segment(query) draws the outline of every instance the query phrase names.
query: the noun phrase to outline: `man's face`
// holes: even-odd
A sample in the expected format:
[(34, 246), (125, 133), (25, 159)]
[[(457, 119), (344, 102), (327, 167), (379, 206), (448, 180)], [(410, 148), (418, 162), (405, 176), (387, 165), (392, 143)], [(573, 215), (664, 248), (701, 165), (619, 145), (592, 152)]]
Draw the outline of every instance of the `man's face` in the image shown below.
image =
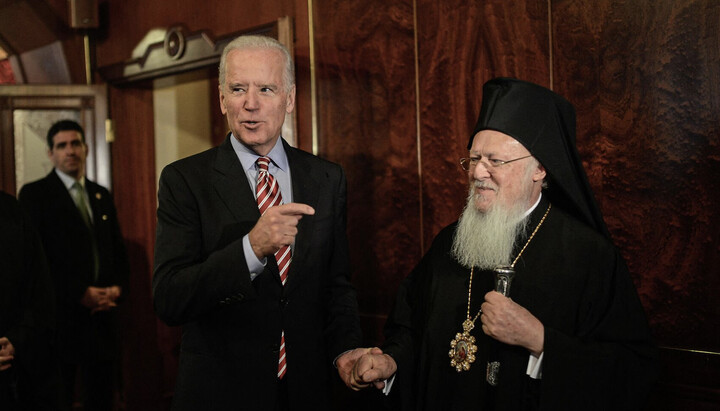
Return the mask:
[(468, 171), (469, 182), (474, 194), (475, 206), (478, 211), (485, 213), (494, 205), (500, 206), (507, 210), (521, 202), (526, 202), (525, 207), (529, 208), (538, 197), (545, 172), (542, 166), (534, 167), (528, 171), (529, 162), (533, 161), (531, 157), (501, 165), (492, 166), (494, 160), (507, 161), (530, 155), (529, 151), (519, 142), (506, 134), (491, 130), (484, 130), (477, 133), (474, 137), (469, 156), (473, 158), (480, 158), (476, 166)]
[(48, 155), (55, 168), (77, 179), (85, 175), (85, 163), (88, 149), (83, 141), (80, 133), (72, 130), (58, 132), (53, 138), (53, 147), (48, 151)]
[(238, 140), (261, 155), (266, 155), (272, 149), (280, 135), (286, 113), (291, 113), (294, 108), (295, 96), (295, 86), (288, 91), (283, 81), (284, 60), (280, 51), (269, 49), (240, 49), (230, 51), (226, 57), (226, 77), (224, 85), (219, 86), (221, 111), (227, 118), (228, 126)]

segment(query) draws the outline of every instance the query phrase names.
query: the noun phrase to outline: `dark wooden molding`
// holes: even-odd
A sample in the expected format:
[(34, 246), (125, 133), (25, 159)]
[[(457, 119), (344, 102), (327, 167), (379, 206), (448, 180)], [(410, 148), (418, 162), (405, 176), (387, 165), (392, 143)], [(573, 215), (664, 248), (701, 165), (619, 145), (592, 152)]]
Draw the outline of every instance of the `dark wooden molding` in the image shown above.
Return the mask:
[(669, 347), (661, 347), (659, 351), (660, 367), (660, 374), (655, 388), (650, 397), (650, 405), (647, 409), (690, 409), (701, 411), (715, 409), (720, 402), (720, 353), (688, 349), (681, 349)]
[(232, 33), (215, 39), (205, 30), (189, 33), (183, 25), (175, 25), (167, 30), (164, 41), (149, 44), (141, 57), (101, 67), (97, 70), (102, 78), (109, 83), (116, 86), (177, 74), (196, 69), (218, 64), (224, 47), (236, 37), (242, 34), (259, 34), (271, 37), (278, 38), (278, 22), (273, 22), (250, 29)]

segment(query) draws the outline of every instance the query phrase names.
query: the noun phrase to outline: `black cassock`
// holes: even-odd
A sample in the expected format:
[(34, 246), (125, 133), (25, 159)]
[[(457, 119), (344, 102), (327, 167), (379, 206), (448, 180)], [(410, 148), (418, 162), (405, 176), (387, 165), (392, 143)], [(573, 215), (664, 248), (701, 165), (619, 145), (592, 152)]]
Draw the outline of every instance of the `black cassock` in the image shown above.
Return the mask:
[[(399, 368), (389, 397), (394, 405), (404, 410), (618, 410), (641, 408), (654, 379), (656, 371), (656, 352), (642, 307), (623, 259), (610, 241), (553, 206), (542, 226), (515, 265), (516, 274), (509, 296), (537, 317), (545, 326), (544, 353), (541, 379), (531, 379), (526, 373), (530, 353), (525, 348), (502, 344), (484, 335), (478, 318), (471, 334), (477, 339), (478, 353), (469, 371), (457, 372), (450, 364), (450, 342), (461, 329), (466, 313), (470, 270), (459, 265), (449, 254), (456, 225), (452, 224), (440, 232), (429, 251), (400, 287), (395, 307), (387, 323), (384, 350), (396, 360)], [(471, 316), (475, 315), (484, 300), (484, 294), (493, 289), (493, 272), (476, 270), (473, 279)], [(488, 352), (500, 362), (499, 383), (494, 389), (485, 380)], [(530, 217), (530, 232), (537, 225), (549, 204), (544, 198)]]

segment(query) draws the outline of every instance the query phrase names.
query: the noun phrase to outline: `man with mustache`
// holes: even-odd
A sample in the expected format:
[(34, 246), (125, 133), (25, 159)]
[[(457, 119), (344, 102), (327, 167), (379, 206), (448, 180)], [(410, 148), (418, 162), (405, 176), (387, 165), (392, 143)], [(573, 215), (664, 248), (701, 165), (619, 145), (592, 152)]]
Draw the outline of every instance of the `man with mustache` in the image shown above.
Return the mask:
[(501, 77), (484, 84), (482, 110), (468, 147), (468, 156), (459, 161), (470, 182), (468, 201), (459, 221), (440, 231), (428, 253), (401, 285), (395, 306), (386, 325), (386, 342), (345, 367), (353, 366), (345, 384), (356, 390), (372, 385), (383, 390), (403, 410), (618, 410), (641, 408), (655, 374), (655, 352), (645, 315), (622, 257), (613, 244), (593, 196), (575, 146), (575, 112), (571, 104), (553, 92), (531, 83)]

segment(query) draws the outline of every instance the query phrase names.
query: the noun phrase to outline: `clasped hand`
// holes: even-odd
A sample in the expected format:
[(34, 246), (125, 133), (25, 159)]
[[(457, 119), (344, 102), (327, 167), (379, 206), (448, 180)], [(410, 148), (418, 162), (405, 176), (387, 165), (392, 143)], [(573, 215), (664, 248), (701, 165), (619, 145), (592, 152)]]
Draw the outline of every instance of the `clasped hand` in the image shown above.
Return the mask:
[(543, 352), (544, 344), (544, 327), (540, 320), (533, 315), (526, 309), (509, 298), (492, 290), (485, 295), (485, 302), (481, 305), (482, 313), (480, 318), (483, 332), (489, 336), (503, 343), (525, 347), (536, 356)]
[(344, 354), (336, 362), (339, 374), (344, 383), (350, 388), (357, 391), (372, 385), (379, 389), (383, 389), (385, 385), (384, 381), (393, 376), (398, 368), (393, 358), (386, 354), (378, 347), (371, 348), (358, 348)]
[(263, 214), (249, 233), (250, 244), (256, 256), (261, 260), (266, 256), (272, 255), (278, 250), (283, 247), (293, 243), (298, 232), (297, 226), (301, 218), (305, 215), (314, 215), (315, 210), (308, 205), (299, 203), (290, 203), (271, 207)]
[(12, 360), (14, 359), (15, 351), (14, 347), (7, 337), (0, 337), (0, 371), (4, 371), (12, 366)]
[(121, 296), (121, 287), (114, 285), (116, 286), (104, 287), (97, 287), (91, 286), (87, 288), (81, 300), (81, 304), (90, 309), (92, 314), (98, 311), (105, 311), (117, 306), (116, 300)]

